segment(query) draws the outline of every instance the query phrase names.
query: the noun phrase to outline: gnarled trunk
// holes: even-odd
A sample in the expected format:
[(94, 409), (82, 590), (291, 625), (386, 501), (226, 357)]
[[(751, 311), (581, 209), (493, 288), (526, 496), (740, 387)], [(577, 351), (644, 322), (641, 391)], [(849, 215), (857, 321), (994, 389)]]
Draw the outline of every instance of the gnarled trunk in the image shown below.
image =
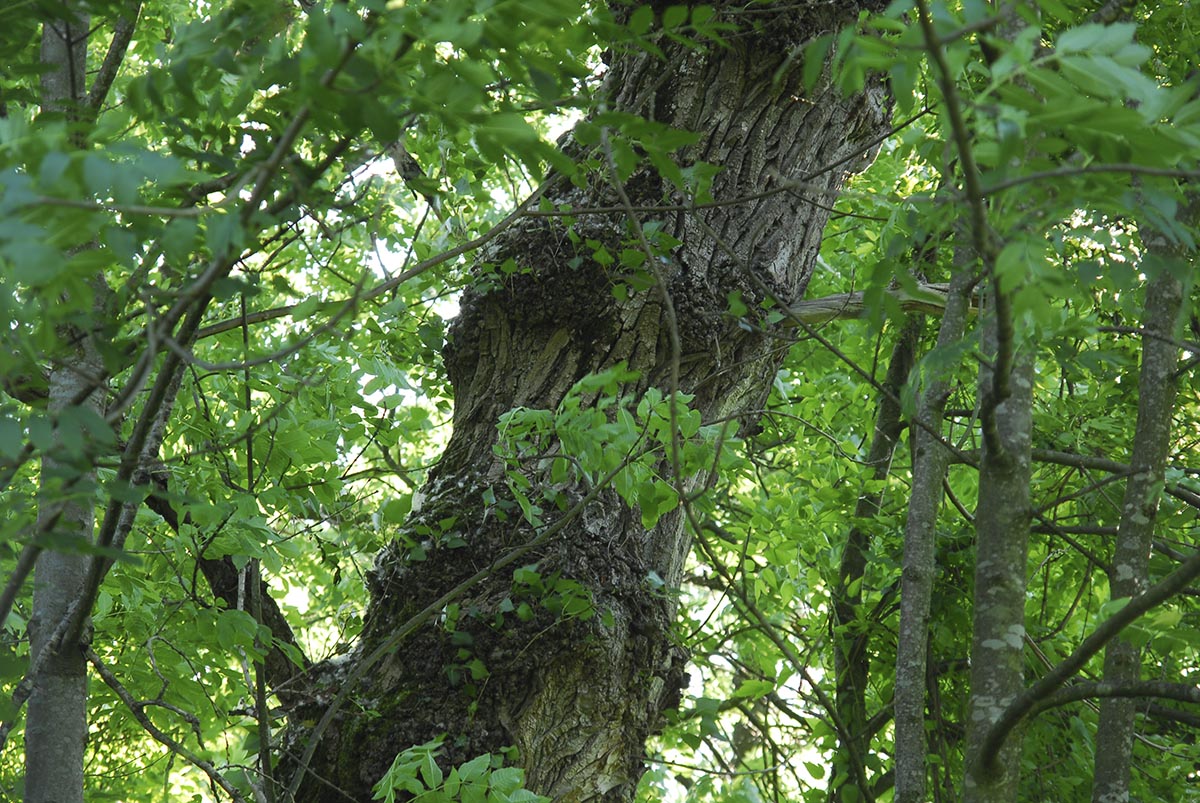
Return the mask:
[[(598, 617), (559, 618), (543, 611), (527, 623), (500, 612), (513, 587), (511, 568), (484, 579), (462, 595), (455, 632), (427, 625), (368, 672), (321, 739), (299, 798), (306, 800), (364, 800), (398, 751), (445, 732), (448, 764), (515, 745), (531, 790), (572, 801), (629, 801), (643, 769), (643, 743), (656, 729), (660, 713), (678, 700), (686, 658), (673, 642), (674, 597), (691, 544), (680, 509), (667, 514), (651, 529), (609, 489), (593, 499), (577, 517), (521, 560), (579, 583), (589, 592)], [(728, 296), (738, 291), (751, 308), (764, 297), (759, 281), (790, 302), (804, 293), (831, 205), (847, 171), (887, 129), (889, 104), (878, 84), (848, 99), (826, 84), (806, 97), (795, 58), (778, 78), (779, 67), (808, 39), (852, 20), (864, 4), (838, 3), (810, 8), (783, 4), (728, 18), (743, 28), (726, 46), (694, 50), (663, 39), (665, 58), (632, 51), (613, 56), (606, 81), (608, 110), (632, 113), (703, 135), (679, 154), (682, 165), (705, 161), (724, 167), (711, 186), (716, 203), (697, 210), (641, 213), (637, 224), (656, 219), (680, 244), (657, 268), (677, 316), (678, 390), (692, 394), (705, 421), (756, 416), (784, 353), (778, 338), (745, 328), (727, 314)], [(455, 390), (454, 435), (407, 527), (415, 539), (431, 542), (419, 563), (397, 544), (379, 561), (364, 640), (349, 662), (324, 669), (325, 682), (334, 683), (418, 610), (532, 535), (516, 515), (503, 519), (481, 499), (488, 488), (502, 488), (504, 467), (493, 454), (498, 416), (517, 406), (554, 410), (577, 379), (622, 363), (638, 373), (634, 395), (652, 386), (670, 390), (674, 348), (662, 293), (656, 287), (615, 299), (607, 271), (591, 259), (591, 248), (576, 249), (561, 220), (530, 216), (512, 229), (481, 258), (496, 265), (510, 258), (529, 271), (465, 294), (444, 355)], [(584, 188), (561, 184), (547, 198), (575, 209), (624, 206), (602, 171)], [(621, 212), (580, 215), (574, 227), (580, 238), (619, 248), (632, 222)], [(634, 208), (689, 202), (646, 167), (623, 185)], [(476, 658), (488, 669), (486, 679), (446, 673)], [(561, 489), (572, 503), (584, 498), (585, 487)], [(800, 179), (807, 188), (763, 194)], [(669, 593), (658, 592), (647, 578), (664, 579)], [(320, 715), (318, 706), (296, 718)]]

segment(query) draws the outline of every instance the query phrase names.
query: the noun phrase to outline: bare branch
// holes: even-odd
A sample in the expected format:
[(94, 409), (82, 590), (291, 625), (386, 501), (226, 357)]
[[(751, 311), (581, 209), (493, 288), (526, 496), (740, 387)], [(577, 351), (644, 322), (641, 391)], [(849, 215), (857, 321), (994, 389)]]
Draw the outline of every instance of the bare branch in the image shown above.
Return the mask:
[[(550, 188), (557, 184), (558, 178), (553, 176), (508, 215), (485, 233), (456, 247), (421, 261), (412, 267), (383, 282), (376, 285), (362, 295), (362, 300), (367, 301), (385, 294), (415, 277), (441, 264), (482, 247), (510, 227), (541, 199)], [(197, 340), (242, 327), (242, 318), (238, 316), (201, 328), (197, 335)], [(252, 325), (290, 315), (297, 305), (287, 306), (247, 314), (246, 322)], [(332, 306), (346, 303), (348, 298), (327, 302)]]
[(1063, 688), (1037, 703), (1029, 712), (1029, 716), (1035, 716), (1047, 710), (1074, 702), (1102, 698), (1151, 698), (1170, 699), (1182, 702), (1200, 704), (1200, 686), (1190, 684), (1161, 681), (1131, 681), (1119, 683), (1096, 681), (1075, 683)]
[(144, 215), (171, 218), (197, 218), (203, 213), (204, 208), (196, 206), (176, 207), (162, 207), (133, 204), (121, 204), (98, 202), (87, 200), (55, 197), (51, 196), (38, 196), (27, 203), (31, 205), (51, 206), (81, 209), (98, 212), (102, 211), (133, 215)]
[(785, 658), (812, 689), (819, 702), (828, 714), (839, 736), (840, 743), (846, 746), (856, 784), (867, 801), (872, 801), (871, 786), (866, 775), (863, 757), (855, 751), (856, 742), (851, 738), (836, 706), (808, 671), (808, 662), (804, 661), (789, 642), (782, 637), (766, 617), (748, 597), (723, 564), (717, 559), (711, 544), (703, 533), (706, 529), (722, 537), (730, 537), (717, 522), (709, 521), (693, 527), (697, 542), (707, 557), (709, 564), (723, 579), (732, 599), (759, 625), (761, 632), (771, 640)]
[(1168, 168), (1157, 168), (1131, 163), (1109, 163), (1066, 167), (1018, 175), (983, 188), (981, 193), (986, 197), (1020, 185), (1051, 179), (1081, 175), (1119, 173), (1181, 179), (1200, 180), (1200, 171)]
[[(817, 325), (836, 320), (863, 318), (871, 309), (867, 303), (867, 293), (860, 291), (851, 293), (839, 294), (801, 301), (791, 306), (788, 311), (788, 320), (780, 323)], [(904, 312), (941, 315), (945, 312), (950, 285), (946, 283), (930, 284), (921, 283), (911, 290), (903, 287), (885, 289), (884, 293), (894, 299)], [(974, 312), (977, 306), (971, 306), (970, 311)]]

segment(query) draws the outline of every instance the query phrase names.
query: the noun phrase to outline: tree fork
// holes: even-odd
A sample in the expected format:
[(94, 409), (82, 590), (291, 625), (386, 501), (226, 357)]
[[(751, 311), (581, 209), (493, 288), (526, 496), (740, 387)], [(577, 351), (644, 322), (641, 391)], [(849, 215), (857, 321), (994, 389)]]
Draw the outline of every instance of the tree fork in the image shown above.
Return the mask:
[[(445, 732), (447, 764), (516, 746), (529, 788), (552, 797), (580, 801), (629, 801), (643, 770), (644, 742), (679, 696), (685, 656), (672, 639), (675, 599), (646, 582), (654, 573), (676, 589), (692, 542), (679, 509), (667, 514), (651, 530), (609, 489), (527, 558), (545, 577), (556, 573), (586, 588), (599, 617), (565, 619), (542, 612), (527, 624), (500, 612), (513, 589), (508, 573), (488, 577), (470, 590), (440, 624), (426, 627), (366, 674), (316, 746), (298, 797), (303, 801), (364, 800), (397, 752)], [(355, 661), (369, 655), (405, 619), (530, 535), (515, 515), (504, 520), (481, 499), (488, 488), (502, 490), (504, 466), (493, 454), (498, 416), (517, 406), (554, 410), (578, 378), (622, 364), (639, 373), (627, 392), (637, 395), (653, 385), (667, 391), (672, 368), (661, 295), (651, 289), (616, 300), (605, 270), (573, 245), (561, 221), (532, 217), (518, 223), (482, 251), (481, 261), (499, 264), (510, 257), (529, 271), (492, 290), (478, 285), (465, 293), (444, 354), (455, 397), (453, 436), (406, 528), (412, 537), (429, 542), (422, 562), (411, 561), (400, 543), (386, 549), (377, 564), (363, 640), (351, 657), (315, 668), (311, 704), (293, 709), (293, 721), (319, 717)], [(628, 50), (612, 55), (603, 92), (608, 108), (702, 134), (678, 155), (683, 166), (703, 161), (721, 165), (710, 192), (718, 200), (750, 196), (775, 182), (804, 180), (837, 195), (848, 161), (860, 162), (889, 123), (889, 100), (878, 82), (847, 98), (824, 82), (806, 97), (796, 68), (775, 76), (786, 57), (815, 34), (851, 22), (866, 3), (840, 3), (806, 10), (779, 4), (726, 47), (695, 51), (663, 39), (663, 58)], [(793, 303), (801, 298), (811, 273), (829, 211), (785, 192), (736, 205), (674, 213), (658, 222), (679, 244), (657, 268), (678, 313), (678, 390), (691, 394), (704, 420), (743, 418), (761, 407), (781, 358), (777, 340), (726, 316), (727, 296), (738, 291), (752, 306), (764, 298), (747, 271)], [(601, 176), (582, 187), (560, 184), (546, 192), (551, 204), (578, 208), (614, 205), (618, 195)], [(686, 200), (648, 167), (626, 180), (624, 193), (636, 206)], [(578, 236), (620, 248), (632, 220), (587, 217), (574, 224)], [(295, 756), (304, 745), (306, 733), (294, 727), (286, 747)], [(456, 686), (447, 693), (445, 666), (456, 666)], [(579, 500), (586, 488), (560, 488), (564, 498)]]

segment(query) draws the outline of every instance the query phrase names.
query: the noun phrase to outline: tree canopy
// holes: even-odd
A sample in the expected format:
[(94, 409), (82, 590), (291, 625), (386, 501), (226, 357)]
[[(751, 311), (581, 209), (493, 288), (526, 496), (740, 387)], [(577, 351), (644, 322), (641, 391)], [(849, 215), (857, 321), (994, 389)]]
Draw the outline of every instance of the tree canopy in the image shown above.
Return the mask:
[(1200, 219), (1200, 13), (1192, 5), (1062, 0), (676, 4), (558, 0), (22, 0), (0, 9), (0, 394), (0, 800), (316, 800), (831, 801), (1198, 800), (1199, 730), (1200, 334), (1195, 255)]

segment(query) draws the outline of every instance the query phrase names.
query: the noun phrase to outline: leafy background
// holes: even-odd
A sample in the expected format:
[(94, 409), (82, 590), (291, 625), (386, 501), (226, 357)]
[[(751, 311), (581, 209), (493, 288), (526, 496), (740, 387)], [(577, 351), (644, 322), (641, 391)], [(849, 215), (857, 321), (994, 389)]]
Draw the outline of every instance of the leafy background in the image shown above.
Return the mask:
[[(460, 289), (468, 282), (500, 282), (523, 267), (454, 248), (486, 234), (550, 167), (574, 177), (587, 169), (556, 150), (554, 137), (591, 106), (607, 48), (653, 46), (658, 35), (711, 44), (729, 35), (702, 7), (637, 8), (621, 26), (605, 9), (568, 0), (320, 3), (302, 12), (282, 3), (146, 1), (113, 95), (80, 148), (61, 119), (35, 113), (38, 20), (53, 3), (12, 4), (0, 13), (0, 259), (1, 375), (15, 383), (64, 351), (63, 326), (92, 312), (97, 271), (113, 290), (105, 365), (125, 379), (148, 324), (169, 311), (199, 265), (239, 252), (238, 268), (218, 283), (161, 455), (187, 519), (176, 532), (145, 508), (94, 608), (92, 646), (161, 729), (244, 786), (259, 752), (248, 668), (263, 646), (251, 615), (216, 603), (196, 569), (198, 555), (259, 561), (306, 654), (315, 661), (343, 652), (361, 629), (365, 573), (382, 545), (404, 536), (416, 561), (423, 544), (400, 529), (445, 439), (453, 402), (438, 354)], [(833, 643), (851, 633), (866, 636), (871, 667), (865, 705), (873, 730), (865, 768), (887, 800), (899, 574), (912, 457), (902, 442), (882, 480), (865, 465), (888, 362), (900, 333), (914, 331), (920, 360), (899, 400), (910, 416), (922, 378), (947, 369), (953, 378), (946, 437), (964, 452), (979, 449), (973, 340), (934, 350), (937, 318), (908, 317), (886, 290), (949, 281), (964, 234), (950, 123), (910, 6), (902, 3), (846, 32), (821, 32), (797, 58), (809, 65), (834, 52), (835, 78), (850, 92), (879, 70), (897, 95), (895, 133), (838, 202), (809, 297), (863, 291), (867, 314), (780, 342), (789, 354), (756, 430), (718, 440), (719, 422), (694, 422), (698, 461), (719, 447), (723, 479), (696, 505), (721, 528), (698, 549), (682, 590), (678, 639), (693, 655), (685, 701), (652, 746), (641, 798), (702, 801), (821, 800), (846, 763), (831, 716)], [(1194, 263), (1146, 259), (1148, 232), (1192, 250), (1180, 183), (1200, 154), (1200, 109), (1191, 75), (1198, 14), (1188, 2), (1133, 9), (1118, 24), (1092, 24), (1090, 4), (1048, 0), (1016, 6), (1020, 32), (1004, 43), (982, 2), (933, 5), (1002, 247), (996, 268), (1020, 328), (1037, 340), (1034, 447), (1125, 460), (1131, 448), (1144, 283), (1159, 270), (1176, 274), (1194, 301)], [(1032, 487), (1040, 522), (1029, 550), (1028, 676), (1061, 659), (1111, 611), (1105, 573), (1120, 505), (1119, 482), (1087, 468), (1038, 463)], [(953, 465), (937, 529), (938, 562), (930, 634), (930, 756), (933, 799), (956, 799), (966, 715), (976, 469)], [(66, 456), (81, 461), (128, 436), (127, 428), (80, 415), (51, 420), (39, 405), (0, 400), (0, 561), (8, 572), (35, 523), (39, 463), (56, 430)], [(206, 779), (154, 741), (107, 685), (92, 683), (88, 800), (212, 799)], [(1022, 799), (1083, 799), (1090, 783), (1096, 707), (1086, 703), (1045, 713), (1025, 732)], [(655, 403), (613, 396), (598, 412), (613, 430), (597, 441), (595, 411), (516, 411), (507, 442), (516, 462), (540, 427), (580, 441), (571, 469), (602, 475), (615, 448), (645, 430)], [(1195, 715), (1147, 712), (1135, 744), (1135, 798), (1196, 799)], [(1180, 596), (1139, 625), (1147, 677), (1194, 683), (1200, 641), (1194, 593)], [(1200, 492), (1195, 453), (1200, 411), (1195, 349), (1186, 349), (1167, 482)], [(606, 118), (621, 168), (647, 158), (666, 173), (679, 140), (640, 121)], [(1164, 496), (1151, 574), (1163, 577), (1195, 543), (1197, 508)], [(870, 535), (856, 621), (835, 627), (830, 612), (850, 529)], [(28, 597), (20, 597), (4, 627), (0, 664), (7, 690), (26, 670)], [(679, 503), (662, 476), (632, 465), (620, 481), (645, 518)], [(0, 760), (0, 791), (18, 798), (22, 774), (20, 719)], [(244, 214), (257, 171), (278, 170), (267, 213)], [(615, 293), (648, 292), (645, 276), (617, 256)], [(73, 488), (81, 497), (128, 494), (102, 462), (95, 487)], [(300, 114), (308, 120), (279, 165), (274, 147)], [(679, 183), (703, 198), (704, 172), (675, 173)], [(855, 519), (857, 500), (878, 493), (878, 512)], [(96, 19), (115, 20), (124, 4), (94, 2)], [(615, 258), (584, 242), (579, 251), (601, 263)], [(526, 493), (523, 513), (554, 505)], [(1192, 313), (1178, 338), (1200, 340)], [(101, 63), (106, 41), (94, 37), (90, 62)], [(559, 612), (586, 616), (586, 600)]]

